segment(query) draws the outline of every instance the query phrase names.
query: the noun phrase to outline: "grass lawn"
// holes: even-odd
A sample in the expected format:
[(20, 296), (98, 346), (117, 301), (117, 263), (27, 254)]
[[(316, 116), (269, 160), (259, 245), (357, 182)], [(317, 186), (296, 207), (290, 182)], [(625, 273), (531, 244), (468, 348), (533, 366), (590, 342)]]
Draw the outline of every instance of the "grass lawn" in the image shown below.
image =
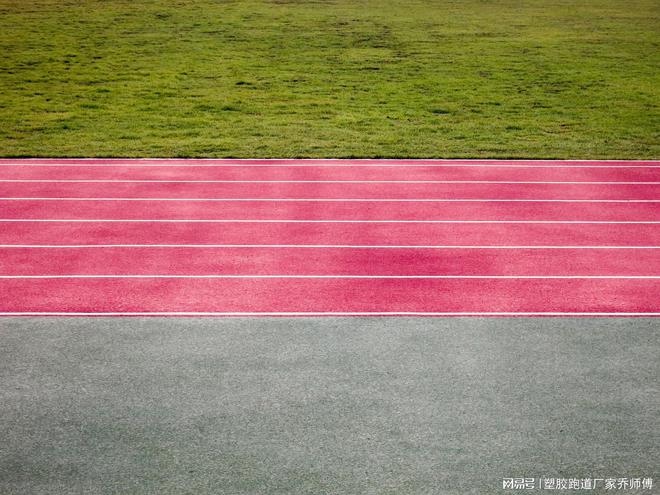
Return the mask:
[(660, 158), (660, 3), (656, 0), (446, 0), (299, 0), (0, 0), (0, 156), (412, 157)]

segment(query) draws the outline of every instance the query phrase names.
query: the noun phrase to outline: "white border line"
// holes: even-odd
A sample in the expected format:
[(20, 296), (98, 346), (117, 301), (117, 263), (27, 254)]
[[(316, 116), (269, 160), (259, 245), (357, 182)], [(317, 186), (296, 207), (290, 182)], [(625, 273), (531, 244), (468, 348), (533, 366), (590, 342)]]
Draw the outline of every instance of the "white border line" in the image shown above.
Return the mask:
[(278, 275), (173, 275), (151, 274), (140, 275), (134, 274), (119, 275), (97, 274), (71, 274), (69, 275), (0, 275), (0, 279), (137, 279), (512, 279), (516, 280), (521, 279), (529, 280), (544, 279), (558, 279), (563, 280), (582, 279), (589, 280), (594, 279), (599, 280), (620, 279), (643, 280), (660, 280), (660, 275), (627, 276), (623, 275), (594, 275), (590, 276), (574, 275), (523, 275), (519, 276), (513, 275)]
[(660, 312), (0, 312), (0, 316), (242, 316), (246, 317), (255, 316), (595, 316), (660, 316)]
[(164, 183), (219, 184), (324, 184), (520, 184), (587, 185), (658, 185), (660, 182), (630, 181), (626, 182), (608, 181), (513, 181), (479, 180), (157, 180), (91, 179), (73, 179), (59, 180), (31, 179), (27, 180), (11, 179), (0, 179), (0, 183)]
[[(281, 167), (445, 167), (535, 168), (660, 168), (660, 161), (654, 160), (509, 160), (487, 159), (464, 160), (438, 159), (320, 159), (133, 159), (115, 159), (93, 158), (71, 159), (64, 158), (56, 159), (34, 159), (23, 160), (47, 160), (52, 163), (27, 163), (18, 159), (8, 159), (5, 163), (0, 158), (0, 166), (47, 167), (181, 167)], [(80, 163), (63, 163), (63, 160), (75, 160)], [(88, 163), (92, 161), (107, 161), (113, 163)], [(286, 163), (253, 163), (256, 162), (273, 162), (278, 161)]]
[(49, 244), (45, 245), (33, 244), (0, 244), (0, 248), (40, 248), (47, 249), (58, 248), (62, 249), (75, 248), (277, 248), (332, 249), (452, 249), (660, 249), (660, 246), (623, 246), (611, 245), (591, 246), (541, 245), (514, 246), (510, 245), (312, 245), (290, 244), (76, 244), (63, 244), (59, 245)]
[(436, 198), (407, 199), (387, 198), (156, 198), (127, 198), (123, 197), (107, 198), (71, 197), (0, 197), (0, 201), (174, 201), (179, 202), (183, 201), (196, 202), (529, 202), (552, 203), (660, 203), (660, 199), (485, 199), (458, 199)]
[(562, 158), (493, 158), (435, 157), (423, 158), (418, 157), (406, 158), (374, 158), (368, 157), (358, 158), (326, 157), (328, 158), (310, 157), (301, 158), (293, 157), (252, 157), (248, 158), (232, 157), (117, 157), (110, 156), (84, 157), (66, 157), (33, 156), (29, 157), (0, 157), (0, 161), (49, 161), (53, 162), (62, 161), (107, 161), (116, 162), (129, 161), (134, 162), (155, 161), (170, 162), (174, 161), (231, 162), (246, 162), (263, 161), (268, 162), (277, 161), (300, 162), (345, 162), (349, 161), (358, 162), (457, 162), (465, 163), (496, 162), (526, 163), (531, 162), (580, 163), (585, 162), (612, 163), (644, 163), (655, 162), (660, 163), (659, 159), (634, 159), (618, 158), (598, 159)]
[(660, 224), (660, 221), (599, 221), (577, 220), (457, 220), (325, 220), (267, 219), (4, 219), (0, 218), (0, 222), (15, 223), (276, 223), (300, 223), (323, 224), (327, 223), (352, 224), (644, 224)]

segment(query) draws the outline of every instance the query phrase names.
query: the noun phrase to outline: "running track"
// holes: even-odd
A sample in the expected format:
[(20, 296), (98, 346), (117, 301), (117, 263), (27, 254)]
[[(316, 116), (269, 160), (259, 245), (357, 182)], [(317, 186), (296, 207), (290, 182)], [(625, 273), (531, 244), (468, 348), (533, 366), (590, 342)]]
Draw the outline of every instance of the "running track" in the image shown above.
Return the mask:
[(660, 162), (402, 160), (147, 160), (1, 159), (0, 172), (0, 314), (7, 315), (642, 315), (660, 315)]

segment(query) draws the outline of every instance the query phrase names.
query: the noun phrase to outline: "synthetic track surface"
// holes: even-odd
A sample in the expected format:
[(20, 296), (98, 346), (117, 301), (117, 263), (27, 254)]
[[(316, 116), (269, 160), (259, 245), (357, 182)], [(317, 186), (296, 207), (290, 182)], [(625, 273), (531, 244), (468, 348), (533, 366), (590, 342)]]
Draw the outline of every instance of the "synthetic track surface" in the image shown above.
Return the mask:
[(237, 315), (660, 315), (660, 161), (590, 161), (343, 160), (146, 160), (0, 159), (0, 284), (3, 294), (0, 313), (7, 315), (88, 314)]

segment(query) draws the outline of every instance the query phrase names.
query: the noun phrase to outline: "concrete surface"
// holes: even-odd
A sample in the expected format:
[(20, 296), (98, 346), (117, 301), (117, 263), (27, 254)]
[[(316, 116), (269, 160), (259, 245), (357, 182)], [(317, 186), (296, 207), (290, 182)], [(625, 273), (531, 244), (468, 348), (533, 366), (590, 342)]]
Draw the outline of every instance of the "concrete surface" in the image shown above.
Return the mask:
[(375, 318), (273, 319), (7, 318), (0, 320), (0, 494), (126, 493), (131, 494), (459, 494), (517, 493), (501, 489), (502, 477), (653, 477), (658, 486), (660, 451), (660, 319), (513, 319)]

